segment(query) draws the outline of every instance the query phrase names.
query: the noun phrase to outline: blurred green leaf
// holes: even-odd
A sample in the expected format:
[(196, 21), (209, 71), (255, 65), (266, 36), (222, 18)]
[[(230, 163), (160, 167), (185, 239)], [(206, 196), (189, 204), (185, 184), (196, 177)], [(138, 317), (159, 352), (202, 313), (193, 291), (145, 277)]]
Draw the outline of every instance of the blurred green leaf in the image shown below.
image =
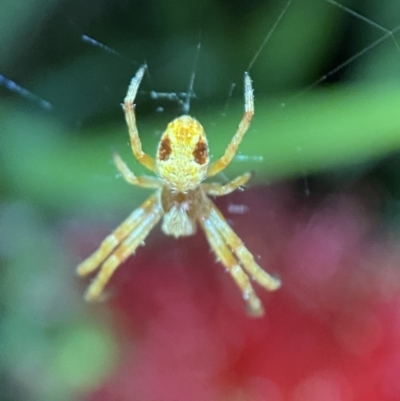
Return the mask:
[[(262, 157), (262, 162), (233, 162), (227, 170), (229, 177), (250, 169), (257, 172), (256, 182), (261, 184), (273, 179), (280, 179), (357, 163), (385, 155), (400, 149), (400, 120), (397, 113), (400, 108), (400, 90), (393, 85), (374, 86), (362, 86), (326, 91), (308, 96), (304, 95), (284, 107), (273, 107), (261, 98), (256, 97), (256, 114), (253, 123), (240, 148), (241, 154)], [(146, 196), (146, 191), (128, 185), (121, 179), (116, 179), (116, 170), (111, 161), (112, 150), (121, 150), (121, 154), (135, 173), (142, 174), (143, 170), (134, 159), (127, 144), (128, 134), (122, 116), (119, 126), (107, 127), (95, 137), (84, 133), (79, 138), (62, 135), (60, 127), (51, 121), (16, 112), (3, 106), (0, 117), (5, 124), (3, 134), (1, 153), (5, 168), (4, 181), (16, 194), (60, 211), (81, 208), (88, 210), (103, 208), (118, 204), (134, 207), (136, 193), (141, 198)], [(214, 158), (219, 157), (235, 131), (242, 114), (242, 106), (237, 106), (229, 110), (229, 117), (224, 118), (213, 114), (202, 114), (197, 116), (204, 126), (209, 138), (211, 151)], [(139, 121), (139, 129), (144, 142), (144, 147), (150, 154), (154, 154), (159, 133), (168, 121), (157, 120)]]

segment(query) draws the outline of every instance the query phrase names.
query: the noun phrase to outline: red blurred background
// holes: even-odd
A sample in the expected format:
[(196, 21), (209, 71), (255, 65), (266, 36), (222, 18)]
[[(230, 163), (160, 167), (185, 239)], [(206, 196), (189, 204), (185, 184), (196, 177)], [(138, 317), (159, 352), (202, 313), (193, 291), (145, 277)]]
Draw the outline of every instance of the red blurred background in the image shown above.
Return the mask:
[[(246, 316), (240, 293), (230, 277), (215, 260), (203, 234), (178, 240), (163, 236), (157, 228), (139, 251), (120, 267), (109, 285), (109, 305), (121, 347), (120, 362), (112, 376), (104, 383), (87, 396), (87, 400), (106, 401), (202, 401), (206, 400), (335, 401), (400, 400), (400, 330), (399, 247), (380, 226), (379, 213), (381, 206), (376, 189), (333, 195), (319, 199), (300, 196), (284, 186), (276, 185), (270, 188), (253, 189), (218, 200), (219, 207), (263, 267), (281, 277), (283, 284), (279, 291), (270, 294), (256, 287), (266, 307), (266, 315), (259, 320)], [(233, 205), (245, 205), (246, 212), (238, 215), (228, 214)]]

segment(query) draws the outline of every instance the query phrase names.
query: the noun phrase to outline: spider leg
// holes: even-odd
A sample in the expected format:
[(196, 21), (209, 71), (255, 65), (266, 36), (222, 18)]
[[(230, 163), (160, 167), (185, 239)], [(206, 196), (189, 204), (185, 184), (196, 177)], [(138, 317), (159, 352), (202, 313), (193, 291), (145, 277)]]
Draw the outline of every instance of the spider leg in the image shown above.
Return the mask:
[(237, 189), (238, 187), (242, 186), (250, 179), (251, 175), (250, 173), (246, 173), (242, 175), (235, 178), (235, 179), (224, 185), (217, 183), (205, 183), (201, 184), (204, 191), (208, 194), (212, 196), (222, 196), (230, 193)]
[(101, 267), (99, 272), (88, 288), (85, 294), (85, 299), (88, 301), (93, 301), (97, 299), (112, 275), (119, 265), (127, 259), (130, 255), (134, 253), (139, 245), (141, 245), (152, 229), (158, 222), (162, 216), (163, 213), (161, 205), (158, 200), (153, 203), (152, 207), (147, 209), (144, 216), (131, 232), (127, 238), (118, 246), (104, 262)]
[(113, 156), (114, 162), (117, 168), (121, 173), (124, 179), (129, 183), (134, 185), (143, 187), (148, 188), (160, 188), (163, 182), (156, 177), (140, 176), (136, 176), (128, 167), (118, 154), (114, 152)]
[(138, 70), (136, 74), (132, 79), (128, 88), (126, 96), (124, 100), (123, 109), (124, 109), (126, 122), (129, 130), (131, 146), (134, 155), (139, 162), (151, 171), (155, 171), (155, 160), (150, 156), (144, 152), (143, 152), (140, 139), (138, 133), (136, 122), (134, 107), (134, 102), (139, 86), (144, 74), (146, 69), (146, 64)]
[(238, 147), (242, 140), (242, 139), (249, 127), (254, 114), (254, 99), (252, 83), (249, 74), (245, 71), (244, 82), (244, 91), (245, 111), (241, 121), (237, 130), (231, 141), (228, 145), (223, 156), (211, 164), (208, 168), (207, 175), (208, 177), (213, 176), (217, 174), (224, 169), (231, 162), (237, 151)]
[(260, 300), (256, 294), (248, 276), (243, 270), (220, 234), (213, 220), (208, 217), (199, 220), (202, 227), (206, 235), (208, 242), (219, 260), (225, 266), (240, 289), (244, 300), (245, 300), (248, 312), (254, 316), (262, 316), (264, 313), (264, 309)]
[(148, 214), (152, 212), (152, 211), (159, 202), (159, 194), (156, 193), (145, 201), (142, 205), (133, 211), (123, 223), (119, 226), (109, 235), (105, 238), (98, 249), (94, 253), (81, 263), (78, 265), (77, 270), (78, 275), (85, 276), (96, 270), (99, 266), (118, 245), (134, 230), (142, 223)]
[(278, 289), (282, 282), (277, 278), (270, 275), (256, 263), (253, 256), (239, 237), (228, 224), (221, 213), (213, 203), (209, 200), (212, 206), (211, 207), (209, 218), (217, 229), (220, 234), (229, 247), (234, 253), (248, 274), (259, 284), (266, 289), (270, 291)]

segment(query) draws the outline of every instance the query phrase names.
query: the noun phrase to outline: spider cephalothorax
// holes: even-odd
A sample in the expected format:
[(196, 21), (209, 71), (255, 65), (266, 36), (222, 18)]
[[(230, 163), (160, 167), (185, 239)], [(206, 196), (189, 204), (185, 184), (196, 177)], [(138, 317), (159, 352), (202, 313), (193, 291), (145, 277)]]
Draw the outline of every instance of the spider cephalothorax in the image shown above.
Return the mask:
[(160, 140), (157, 153), (156, 164), (156, 173), (163, 179), (167, 186), (180, 192), (184, 192), (195, 189), (207, 176), (207, 169), (209, 164), (208, 147), (207, 139), (203, 128), (197, 120), (189, 116), (185, 115), (172, 121), (167, 127)]
[(246, 183), (250, 177), (249, 172), (241, 175), (225, 185), (202, 182), (207, 178), (215, 175), (224, 169), (232, 160), (244, 135), (248, 128), (254, 113), (253, 91), (250, 76), (245, 72), (244, 86), (245, 90), (245, 113), (236, 132), (222, 157), (210, 164), (208, 144), (204, 129), (196, 119), (186, 115), (177, 118), (168, 125), (160, 140), (155, 159), (143, 152), (137, 130), (133, 103), (146, 68), (144, 65), (138, 71), (130, 84), (123, 106), (130, 135), (132, 150), (138, 161), (158, 176), (154, 177), (136, 177), (118, 155), (114, 154), (115, 164), (127, 182), (134, 185), (156, 189), (155, 193), (151, 196), (138, 208), (111, 234), (103, 241), (98, 249), (77, 267), (78, 275), (85, 276), (100, 267), (100, 271), (86, 292), (86, 299), (90, 301), (98, 298), (116, 268), (131, 255), (144, 240), (155, 225), (163, 218), (162, 229), (165, 234), (177, 237), (195, 234), (197, 223), (201, 226), (211, 247), (219, 260), (227, 269), (241, 290), (250, 315), (259, 316), (263, 315), (263, 307), (251, 284), (249, 276), (269, 291), (280, 287), (280, 280), (271, 276), (256, 263), (253, 256), (229, 225), (208, 195), (219, 196), (228, 194)]

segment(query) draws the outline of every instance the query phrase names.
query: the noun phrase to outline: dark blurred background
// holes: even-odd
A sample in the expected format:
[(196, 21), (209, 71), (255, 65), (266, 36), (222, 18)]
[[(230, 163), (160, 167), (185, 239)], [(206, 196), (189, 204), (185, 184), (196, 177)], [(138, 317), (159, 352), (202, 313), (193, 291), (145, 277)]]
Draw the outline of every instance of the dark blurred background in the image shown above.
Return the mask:
[[(356, 190), (359, 197), (367, 197), (378, 216), (379, 229), (397, 238), (400, 220), (400, 90), (400, 2), (393, 0), (383, 2), (354, 0), (339, 3), (322, 0), (293, 0), (281, 21), (280, 15), (288, 3), (284, 1), (211, 1), (47, 0), (3, 0), (0, 5), (0, 299), (1, 317), (0, 400), (75, 400), (98, 384), (111, 372), (121, 356), (109, 308), (88, 309), (82, 300), (83, 288), (74, 277), (74, 267), (149, 193), (126, 185), (117, 175), (110, 156), (116, 149), (138, 175), (144, 171), (131, 156), (121, 105), (129, 82), (139, 66), (146, 62), (149, 68), (136, 99), (138, 126), (145, 149), (152, 155), (159, 137), (168, 122), (183, 112), (179, 101), (151, 98), (151, 92), (186, 93), (192, 73), (195, 77), (190, 113), (201, 121), (209, 137), (212, 155), (219, 156), (235, 131), (243, 111), (243, 72), (249, 70), (254, 85), (256, 117), (235, 161), (218, 179), (223, 182), (248, 169), (256, 174), (249, 187), (262, 187), (272, 182), (283, 182), (308, 208), (330, 194)], [(258, 50), (276, 23), (280, 22), (259, 54)], [(163, 237), (157, 234), (153, 241), (162, 243)]]

